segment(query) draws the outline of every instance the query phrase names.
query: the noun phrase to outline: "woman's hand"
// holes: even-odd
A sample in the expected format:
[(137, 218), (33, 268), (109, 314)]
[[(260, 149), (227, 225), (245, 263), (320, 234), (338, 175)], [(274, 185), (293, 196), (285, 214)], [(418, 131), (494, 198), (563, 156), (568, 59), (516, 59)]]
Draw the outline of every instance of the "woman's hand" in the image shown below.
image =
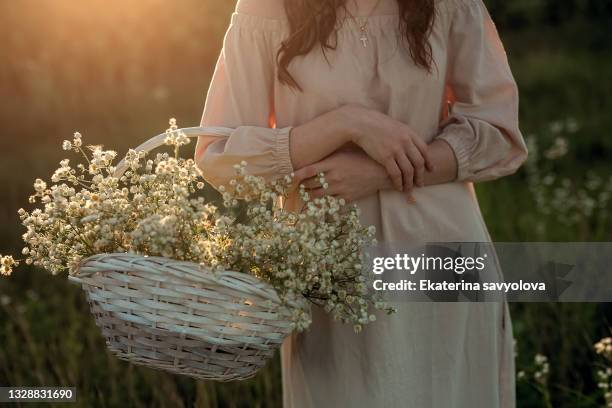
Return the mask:
[[(361, 150), (339, 150), (326, 158), (316, 163), (307, 166), (295, 172), (294, 179), (298, 184), (304, 184), (312, 199), (328, 195), (336, 196), (349, 202), (375, 193), (380, 190), (392, 188), (392, 183), (385, 169)], [(318, 174), (324, 173), (325, 181), (329, 186), (325, 189), (321, 185)], [(409, 201), (414, 201), (410, 195)]]
[(415, 186), (424, 187), (425, 170), (433, 171), (434, 167), (427, 153), (427, 144), (417, 136), (409, 126), (377, 111), (356, 105), (347, 105), (340, 108), (349, 122), (353, 124), (352, 141), (364, 150), (370, 157), (383, 166), (390, 177), (396, 190), (408, 192)]

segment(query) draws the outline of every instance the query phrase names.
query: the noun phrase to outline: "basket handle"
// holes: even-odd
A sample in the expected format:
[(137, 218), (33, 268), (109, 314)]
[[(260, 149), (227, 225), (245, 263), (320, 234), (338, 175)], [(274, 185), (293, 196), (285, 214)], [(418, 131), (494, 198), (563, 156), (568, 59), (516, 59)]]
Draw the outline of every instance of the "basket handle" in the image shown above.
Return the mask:
[[(208, 136), (222, 138), (228, 137), (234, 129), (223, 127), (210, 127), (200, 126), (198, 127), (190, 127), (177, 129), (169, 133), (163, 133), (153, 137), (138, 146), (139, 147), (134, 148), (135, 151), (143, 151), (148, 152), (164, 144), (165, 138), (170, 134), (182, 132), (189, 138), (193, 138), (201, 136)], [(120, 178), (129, 166), (125, 162), (125, 158), (123, 158), (116, 167), (113, 177)]]

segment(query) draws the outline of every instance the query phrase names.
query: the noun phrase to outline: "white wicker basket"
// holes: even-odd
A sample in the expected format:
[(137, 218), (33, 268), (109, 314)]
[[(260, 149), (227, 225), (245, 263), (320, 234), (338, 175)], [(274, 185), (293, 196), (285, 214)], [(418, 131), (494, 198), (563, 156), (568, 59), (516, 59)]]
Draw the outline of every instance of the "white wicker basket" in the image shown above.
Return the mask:
[[(303, 302), (295, 302), (283, 307), (272, 286), (248, 274), (235, 272), (213, 273), (195, 263), (123, 253), (96, 254), (83, 260), (69, 278), (73, 282), (81, 284), (87, 295), (93, 314), (110, 350), (118, 357), (133, 363), (198, 378), (222, 381), (248, 379), (265, 365), (291, 330), (291, 307), (305, 307)], [(229, 131), (224, 128), (189, 128), (181, 130), (190, 137), (205, 135), (224, 137)], [(166, 134), (160, 134), (134, 149), (148, 151), (162, 144)], [(117, 177), (127, 169), (122, 160), (117, 167)]]

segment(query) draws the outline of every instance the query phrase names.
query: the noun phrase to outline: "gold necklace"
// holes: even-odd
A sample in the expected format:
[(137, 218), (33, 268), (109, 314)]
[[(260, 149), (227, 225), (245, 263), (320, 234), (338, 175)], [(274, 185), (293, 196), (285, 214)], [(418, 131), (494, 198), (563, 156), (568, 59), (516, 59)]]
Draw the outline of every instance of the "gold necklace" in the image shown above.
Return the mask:
[[(382, 0), (377, 0), (376, 4), (373, 7), (369, 13), (365, 18), (365, 20), (362, 25), (357, 22), (357, 18), (347, 11), (351, 17), (358, 25), (359, 30), (361, 34), (359, 39), (362, 43), (364, 48), (366, 48), (369, 40), (368, 35), (367, 28), (368, 24), (368, 20), (372, 15)], [(355, 5), (358, 7), (356, 0), (355, 1)]]

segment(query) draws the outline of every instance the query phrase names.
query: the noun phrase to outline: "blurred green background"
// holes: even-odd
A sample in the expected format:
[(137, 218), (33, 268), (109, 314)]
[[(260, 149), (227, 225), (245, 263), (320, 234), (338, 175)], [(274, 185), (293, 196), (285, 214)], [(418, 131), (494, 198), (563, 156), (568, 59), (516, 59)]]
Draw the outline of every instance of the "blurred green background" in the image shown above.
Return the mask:
[[(0, 98), (0, 122), (4, 128), (0, 142), (0, 253), (20, 253), (22, 231), (15, 211), (26, 204), (35, 177), (47, 178), (65, 155), (59, 144), (77, 130), (83, 133), (86, 143), (102, 143), (122, 153), (166, 128), (169, 116), (175, 116), (180, 126), (198, 125), (209, 80), (235, 2), (206, 0), (150, 0), (128, 1), (106, 0), (15, 0), (0, 2)], [(481, 207), (495, 241), (612, 241), (610, 196), (612, 191), (612, 138), (609, 133), (612, 122), (612, 0), (490, 0), (486, 2), (502, 36), (521, 94), (521, 126), (533, 150), (528, 164), (515, 176), (477, 186)], [(276, 360), (251, 381), (225, 384), (190, 380), (132, 366), (110, 357), (89, 313), (82, 292), (60, 276), (52, 277), (40, 270), (22, 268), (9, 279), (0, 280), (0, 385), (77, 386), (79, 407), (143, 406), (183, 406), (272, 407), (281, 405), (280, 369)], [(610, 332), (611, 307), (606, 304), (512, 304), (518, 369), (526, 372), (527, 379), (517, 384), (518, 407), (544, 407), (547, 393), (555, 407), (603, 407), (603, 395), (592, 375), (600, 361), (591, 348), (593, 343)], [(549, 357), (550, 373), (545, 385), (529, 379), (537, 352)]]

